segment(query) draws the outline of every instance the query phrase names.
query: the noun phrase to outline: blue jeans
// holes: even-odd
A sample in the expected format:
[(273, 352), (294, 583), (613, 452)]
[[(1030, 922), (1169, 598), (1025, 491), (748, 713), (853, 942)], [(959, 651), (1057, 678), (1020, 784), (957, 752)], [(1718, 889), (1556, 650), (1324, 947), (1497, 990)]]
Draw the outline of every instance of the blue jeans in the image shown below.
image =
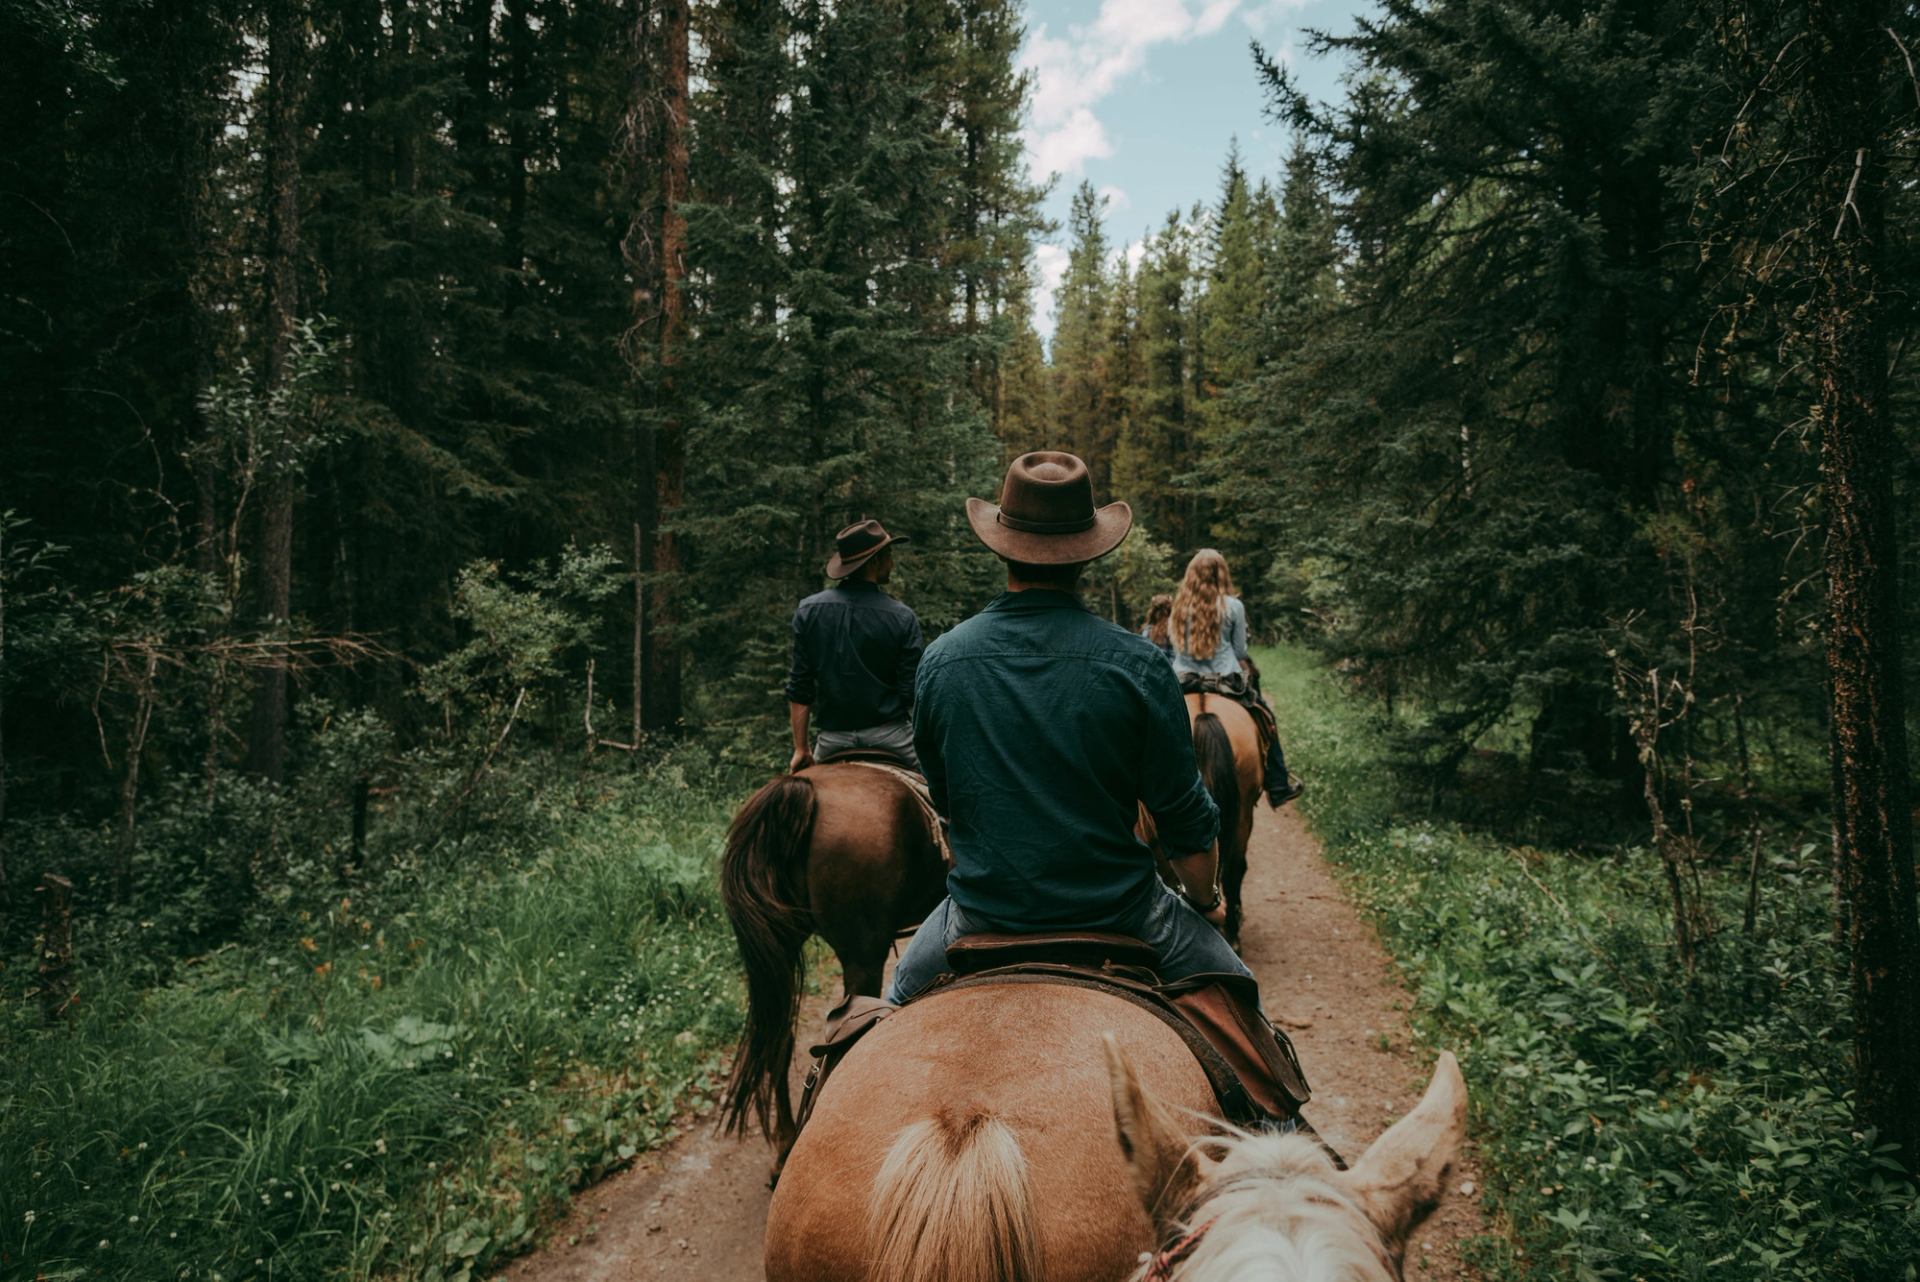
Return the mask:
[(847, 731), (822, 730), (817, 734), (813, 747), (814, 761), (822, 763), (849, 752), (879, 750), (895, 757), (903, 764), (917, 772), (921, 769), (915, 750), (912, 723), (905, 719), (862, 729)]
[[(1110, 927), (1116, 932), (1132, 936), (1151, 946), (1158, 956), (1160, 978), (1169, 981), (1201, 973), (1225, 972), (1251, 977), (1251, 972), (1221, 935), (1199, 913), (1157, 880), (1137, 916)], [(970, 921), (948, 897), (927, 916), (899, 960), (885, 998), (896, 1005), (923, 990), (942, 975), (952, 973), (946, 961), (946, 949), (958, 937), (987, 927)]]

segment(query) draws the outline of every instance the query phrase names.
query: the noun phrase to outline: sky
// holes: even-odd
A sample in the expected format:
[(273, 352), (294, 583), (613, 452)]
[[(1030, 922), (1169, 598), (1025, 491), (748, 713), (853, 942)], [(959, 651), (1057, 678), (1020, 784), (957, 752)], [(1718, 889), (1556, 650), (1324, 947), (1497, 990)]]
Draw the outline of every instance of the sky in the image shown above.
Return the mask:
[(1037, 248), (1036, 324), (1045, 338), (1053, 330), (1053, 293), (1066, 266), (1065, 225), (1072, 194), (1084, 177), (1105, 195), (1108, 241), (1138, 259), (1140, 241), (1172, 211), (1217, 198), (1225, 156), (1237, 137), (1244, 166), (1254, 178), (1280, 176), (1289, 142), (1288, 131), (1263, 116), (1264, 99), (1248, 46), (1255, 40), (1290, 66), (1304, 89), (1319, 100), (1338, 98), (1340, 65), (1306, 53), (1303, 27), (1345, 33), (1367, 0), (1028, 0), (1027, 31), (1019, 62), (1034, 77), (1025, 137), (1033, 177), (1057, 176), (1044, 208), (1062, 229)]

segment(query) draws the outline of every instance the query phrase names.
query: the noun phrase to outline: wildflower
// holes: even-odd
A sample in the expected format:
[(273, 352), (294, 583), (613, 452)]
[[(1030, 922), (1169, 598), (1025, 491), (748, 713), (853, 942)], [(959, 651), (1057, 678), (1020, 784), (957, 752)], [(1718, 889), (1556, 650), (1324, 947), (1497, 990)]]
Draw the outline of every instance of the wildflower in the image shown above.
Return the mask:
[(128, 1218), (128, 1224), (136, 1224), (139, 1222), (139, 1218), (138, 1214), (130, 1214)]
[(97, 1244), (97, 1249), (104, 1250), (108, 1249), (110, 1246), (110, 1240), (103, 1238)]
[(375, 1151), (379, 1154), (385, 1154), (387, 1151), (387, 1143), (384, 1137), (376, 1138)]
[(36, 1221), (36, 1212), (30, 1209), (25, 1212), (25, 1223), (30, 1225)]
[(313, 952), (317, 951), (317, 945), (315, 941), (312, 937), (302, 937), (299, 942), (302, 949), (309, 952)]

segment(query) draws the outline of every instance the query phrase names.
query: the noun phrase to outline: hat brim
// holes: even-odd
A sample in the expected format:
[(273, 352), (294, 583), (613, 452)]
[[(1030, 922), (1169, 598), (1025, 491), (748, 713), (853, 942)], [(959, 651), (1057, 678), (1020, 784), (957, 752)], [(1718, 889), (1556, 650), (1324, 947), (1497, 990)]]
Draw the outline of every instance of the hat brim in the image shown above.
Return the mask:
[(1096, 509), (1093, 525), (1086, 530), (1065, 534), (1043, 534), (1014, 529), (999, 522), (1000, 506), (971, 496), (966, 505), (968, 520), (977, 538), (1003, 560), (1035, 565), (1066, 565), (1091, 561), (1109, 553), (1125, 539), (1132, 526), (1131, 508), (1125, 501), (1117, 501)]
[(889, 536), (869, 550), (852, 557), (844, 559), (836, 552), (826, 564), (825, 571), (827, 577), (838, 579), (848, 577), (857, 572), (867, 562), (890, 546), (911, 543), (910, 536)]

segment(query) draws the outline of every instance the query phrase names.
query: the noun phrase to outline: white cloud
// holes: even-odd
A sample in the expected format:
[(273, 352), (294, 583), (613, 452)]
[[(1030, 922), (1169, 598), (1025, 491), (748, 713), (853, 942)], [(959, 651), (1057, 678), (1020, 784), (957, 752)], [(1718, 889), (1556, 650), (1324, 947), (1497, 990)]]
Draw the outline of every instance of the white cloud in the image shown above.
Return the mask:
[(1115, 185), (1107, 185), (1099, 188), (1098, 195), (1105, 203), (1105, 211), (1109, 214), (1121, 212), (1132, 205), (1126, 190)]
[(1146, 240), (1142, 238), (1129, 243), (1125, 248), (1124, 255), (1131, 272), (1137, 275), (1147, 249)]
[(1079, 173), (1087, 160), (1103, 158), (1112, 155), (1112, 146), (1100, 121), (1087, 107), (1075, 108), (1059, 125), (1029, 140), (1029, 154), (1034, 173)]
[(1264, 36), (1272, 26), (1285, 22), (1286, 15), (1306, 7), (1310, 0), (1266, 0), (1241, 12), (1241, 21), (1257, 36)]
[(1143, 68), (1150, 47), (1214, 34), (1239, 9), (1245, 0), (1103, 0), (1093, 23), (1069, 27), (1065, 38), (1053, 38), (1043, 24), (1030, 30), (1019, 63), (1033, 75), (1031, 117), (1025, 135), (1034, 173), (1042, 178), (1055, 173), (1071, 177), (1083, 172), (1086, 161), (1112, 155), (1111, 144), (1093, 108), (1129, 76)]
[(1069, 253), (1063, 246), (1042, 242), (1034, 247), (1036, 275), (1033, 290), (1034, 324), (1037, 332), (1050, 339), (1054, 326), (1054, 297), (1068, 267)]

